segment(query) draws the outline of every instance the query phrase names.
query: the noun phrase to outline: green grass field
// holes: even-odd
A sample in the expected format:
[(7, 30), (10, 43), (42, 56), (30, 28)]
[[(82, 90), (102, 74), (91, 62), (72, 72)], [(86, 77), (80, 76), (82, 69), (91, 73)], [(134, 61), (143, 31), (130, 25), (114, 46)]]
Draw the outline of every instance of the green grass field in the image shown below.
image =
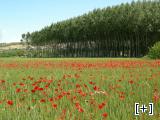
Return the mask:
[[(1, 58), (0, 61), (0, 120), (159, 120), (160, 118), (160, 60), (130, 59), (95, 59), (84, 59), (80, 58), (74, 59), (71, 58), (67, 59), (33, 59), (11, 58)], [(134, 116), (134, 108), (135, 102), (139, 102), (141, 106), (143, 104), (149, 105), (150, 101), (154, 103), (154, 115), (149, 117), (148, 112), (142, 114), (141, 111), (139, 116)]]

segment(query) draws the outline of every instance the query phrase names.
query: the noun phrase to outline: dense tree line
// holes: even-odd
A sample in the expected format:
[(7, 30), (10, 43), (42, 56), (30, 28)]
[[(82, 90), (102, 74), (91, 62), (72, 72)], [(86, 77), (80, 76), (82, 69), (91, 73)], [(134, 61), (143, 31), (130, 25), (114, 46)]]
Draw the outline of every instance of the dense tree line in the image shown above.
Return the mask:
[(50, 55), (47, 57), (84, 57), (139, 57), (143, 56), (148, 52), (148, 48), (153, 45), (156, 41), (160, 40), (160, 0), (154, 0), (150, 1), (138, 1), (130, 3), (123, 4), (102, 9), (96, 9), (84, 15), (73, 18), (52, 24), (46, 27), (39, 31), (36, 31), (30, 34), (27, 38), (32, 45), (41, 46), (47, 45), (47, 47), (50, 51)]

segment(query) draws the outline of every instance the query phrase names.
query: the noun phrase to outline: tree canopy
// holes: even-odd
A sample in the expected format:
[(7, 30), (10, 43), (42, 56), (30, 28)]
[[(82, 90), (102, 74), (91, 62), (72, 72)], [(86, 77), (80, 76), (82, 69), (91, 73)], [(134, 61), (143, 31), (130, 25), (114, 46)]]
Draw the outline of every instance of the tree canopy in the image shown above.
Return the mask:
[(101, 9), (96, 9), (86, 14), (66, 20), (55, 23), (45, 27), (39, 31), (36, 31), (30, 34), (29, 39), (32, 45), (41, 45), (48, 44), (52, 45), (53, 49), (63, 56), (73, 56), (106, 57), (108, 56), (113, 57), (139, 57), (145, 55), (148, 51), (148, 47), (152, 46), (157, 40), (160, 40), (160, 0), (154, 0), (148, 1), (138, 1), (134, 2), (134, 1), (130, 4), (128, 3), (110, 7), (108, 7)]

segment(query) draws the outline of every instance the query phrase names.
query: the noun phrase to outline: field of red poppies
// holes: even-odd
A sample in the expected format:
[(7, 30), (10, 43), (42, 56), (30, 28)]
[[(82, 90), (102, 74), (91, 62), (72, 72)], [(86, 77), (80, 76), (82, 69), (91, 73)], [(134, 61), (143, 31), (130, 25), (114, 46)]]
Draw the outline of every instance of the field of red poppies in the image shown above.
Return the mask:
[[(9, 59), (0, 59), (0, 119), (3, 120), (159, 120), (160, 118), (160, 60), (156, 60), (128, 59), (21, 59), (17, 58)], [(135, 116), (134, 113), (134, 108), (135, 102), (139, 102), (141, 104), (148, 104), (153, 101), (154, 105), (154, 115), (149, 117), (148, 112)]]

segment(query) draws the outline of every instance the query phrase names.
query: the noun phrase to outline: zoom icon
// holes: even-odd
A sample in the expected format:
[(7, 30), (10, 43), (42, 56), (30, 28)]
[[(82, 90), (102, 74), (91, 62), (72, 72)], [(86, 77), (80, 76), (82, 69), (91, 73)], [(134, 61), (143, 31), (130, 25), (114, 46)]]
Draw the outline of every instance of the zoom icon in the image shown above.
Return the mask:
[(141, 107), (139, 104), (140, 103), (135, 103), (135, 115), (139, 116), (140, 114), (140, 110), (142, 114), (143, 113), (146, 113), (147, 110), (148, 115), (153, 115), (153, 103), (149, 103), (149, 105), (147, 106), (144, 104), (143, 103)]

